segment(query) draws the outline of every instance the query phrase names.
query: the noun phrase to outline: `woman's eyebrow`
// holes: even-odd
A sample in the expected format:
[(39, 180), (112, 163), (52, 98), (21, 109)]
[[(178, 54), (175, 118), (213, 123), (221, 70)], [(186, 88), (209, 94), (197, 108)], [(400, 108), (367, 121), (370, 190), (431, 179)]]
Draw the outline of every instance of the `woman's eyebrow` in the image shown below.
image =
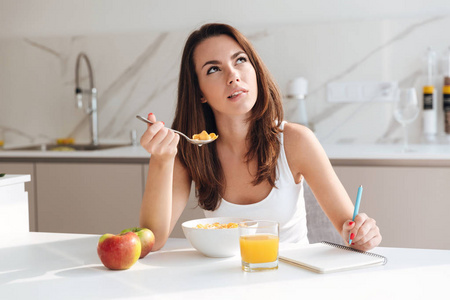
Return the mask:
[(245, 52), (241, 50), (241, 51), (236, 52), (236, 53), (231, 56), (231, 59), (235, 59), (237, 57), (242, 54), (245, 54)]
[(212, 61), (208, 61), (202, 66), (202, 70), (206, 65), (211, 64), (220, 64), (220, 61), (216, 60), (210, 60)]
[[(212, 61), (208, 61), (202, 66), (202, 70), (206, 65), (211, 64), (220, 64), (221, 62), (217, 60), (210, 60)], [(245, 54), (245, 52), (241, 50), (235, 53), (231, 56), (231, 59), (235, 59), (237, 57), (242, 54)]]

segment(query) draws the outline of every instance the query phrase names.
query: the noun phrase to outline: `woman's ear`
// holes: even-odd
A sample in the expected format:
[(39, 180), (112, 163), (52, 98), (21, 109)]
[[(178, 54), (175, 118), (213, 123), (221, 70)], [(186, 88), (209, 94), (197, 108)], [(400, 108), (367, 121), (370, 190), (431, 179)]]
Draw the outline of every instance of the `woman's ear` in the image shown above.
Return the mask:
[(202, 95), (201, 99), (201, 103), (206, 103), (207, 101)]

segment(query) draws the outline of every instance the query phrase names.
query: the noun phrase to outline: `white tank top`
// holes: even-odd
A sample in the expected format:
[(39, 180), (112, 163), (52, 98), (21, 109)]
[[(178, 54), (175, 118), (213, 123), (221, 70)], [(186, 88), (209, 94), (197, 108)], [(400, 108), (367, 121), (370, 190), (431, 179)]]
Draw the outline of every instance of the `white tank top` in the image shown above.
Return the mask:
[[(303, 178), (299, 184), (296, 184), (288, 164), (284, 148), (284, 142), (283, 133), (280, 133), (281, 148), (277, 164), (277, 177), (275, 183), (276, 188), (273, 188), (266, 198), (256, 203), (244, 205), (234, 204), (222, 199), (219, 207), (214, 211), (204, 210), (205, 217), (236, 217), (257, 220), (274, 220), (278, 222), (280, 227), (280, 242), (308, 244), (305, 205), (303, 185)], [(282, 130), (286, 122), (284, 120), (281, 125)]]

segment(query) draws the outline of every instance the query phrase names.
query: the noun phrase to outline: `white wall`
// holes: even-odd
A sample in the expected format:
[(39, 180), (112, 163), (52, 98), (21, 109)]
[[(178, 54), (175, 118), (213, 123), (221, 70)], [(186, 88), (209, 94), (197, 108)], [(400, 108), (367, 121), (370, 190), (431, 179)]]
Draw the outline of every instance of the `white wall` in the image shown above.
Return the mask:
[[(146, 127), (135, 119), (134, 115), (152, 112), (169, 124), (173, 118), (180, 53), (187, 35), (201, 24), (214, 21), (231, 23), (250, 38), (284, 93), (289, 80), (300, 75), (310, 80), (307, 110), (318, 137), (324, 142), (353, 142), (370, 143), (399, 142), (401, 137), (400, 126), (393, 120), (390, 103), (330, 103), (326, 101), (326, 85), (333, 81), (397, 81), (404, 86), (416, 86), (420, 94), (423, 83), (423, 55), (428, 45), (434, 46), (440, 56), (450, 45), (450, 36), (444, 32), (450, 27), (450, 1), (444, 1), (331, 1), (277, 1), (261, 0), (224, 2), (205, 0), (183, 1), (120, 1), (0, 0), (0, 130), (4, 131), (5, 147), (21, 144), (50, 142), (57, 138), (71, 136), (78, 142), (88, 142), (89, 123), (85, 113), (75, 108), (74, 93), (74, 76), (75, 58), (80, 51), (86, 52), (92, 61), (99, 98), (100, 142), (129, 142), (130, 129), (142, 130)], [(296, 121), (296, 108), (288, 99), (285, 103), (286, 120)], [(412, 125), (411, 135), (413, 141), (420, 141), (420, 119)]]
[(218, 21), (231, 23), (236, 26), (264, 26), (285, 24), (312, 23), (358, 20), (376, 20), (409, 17), (420, 17), (450, 13), (450, 3), (446, 0), (378, 0), (372, 1), (350, 0), (327, 0), (323, 1), (297, 0), (285, 0), (281, 1), (269, 0), (234, 0), (222, 1), (200, 0), (170, 0), (166, 1), (154, 0), (54, 0), (0, 0), (0, 37), (11, 36), (83, 35), (88, 34), (130, 32), (155, 30), (160, 31), (186, 29), (192, 29), (205, 22)]

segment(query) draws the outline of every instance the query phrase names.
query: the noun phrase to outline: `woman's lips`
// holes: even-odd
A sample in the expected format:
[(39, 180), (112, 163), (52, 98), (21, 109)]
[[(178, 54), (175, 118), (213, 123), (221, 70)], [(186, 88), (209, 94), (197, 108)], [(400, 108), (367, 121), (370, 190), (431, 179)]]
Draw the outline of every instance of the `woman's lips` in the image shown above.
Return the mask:
[(230, 101), (235, 102), (239, 100), (243, 97), (245, 97), (246, 94), (247, 96), (247, 92), (243, 92), (236, 94), (232, 96), (230, 96), (228, 97), (228, 101)]
[(249, 93), (247, 92), (249, 91), (244, 89), (241, 89), (234, 91), (231, 95), (226, 98), (230, 99), (234, 99), (242, 95), (243, 94)]

